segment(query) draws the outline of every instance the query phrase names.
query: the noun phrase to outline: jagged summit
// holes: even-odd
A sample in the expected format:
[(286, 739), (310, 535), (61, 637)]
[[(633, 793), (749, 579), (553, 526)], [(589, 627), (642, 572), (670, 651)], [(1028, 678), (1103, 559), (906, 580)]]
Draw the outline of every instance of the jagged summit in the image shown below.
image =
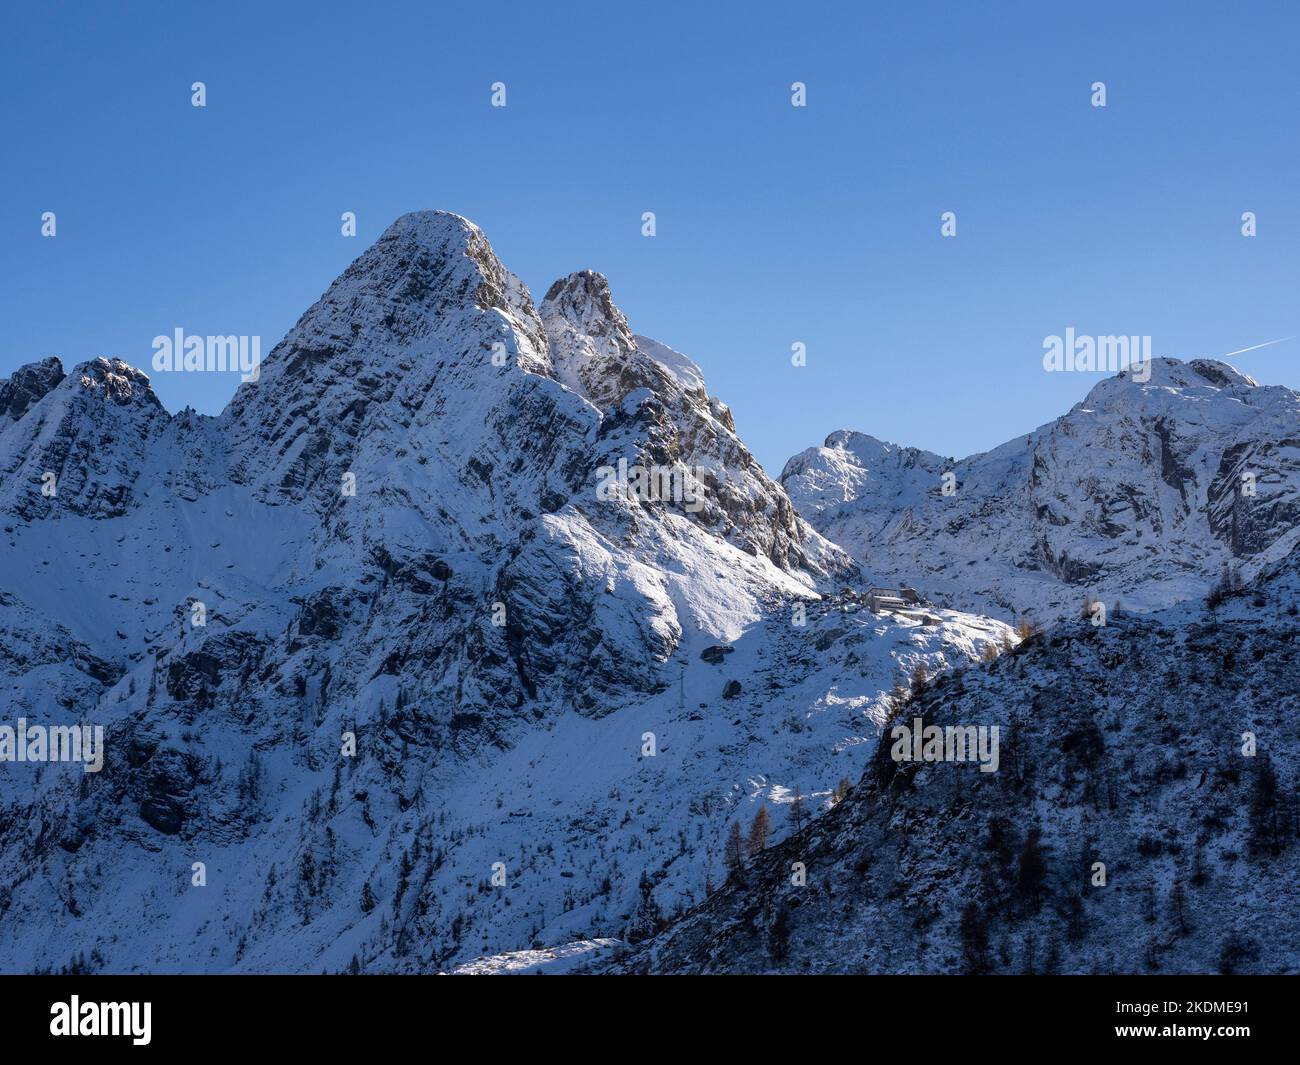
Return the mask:
[(363, 276), (373, 281), (362, 287), (387, 302), (390, 313), (399, 308), (418, 314), (421, 310), (442, 309), (469, 301), (482, 310), (497, 309), (508, 317), (519, 319), (530, 333), (537, 320), (531, 298), (525, 286), (501, 264), (482, 229), (462, 216), (443, 211), (418, 211), (399, 216), (336, 283), (346, 292)]
[(19, 367), (9, 378), (0, 380), (0, 413), (12, 421), (19, 421), (31, 405), (41, 399), (63, 380), (64, 374), (61, 361), (56, 357), (48, 358)]
[(20, 421), (29, 410), (66, 382), (68, 388), (123, 405), (138, 403), (156, 407), (162, 406), (153, 391), (148, 375), (118, 358), (99, 357), (76, 364), (66, 375), (61, 360), (55, 356), (48, 358), (21, 366), (7, 379), (0, 379), (0, 414), (15, 422)]
[(626, 318), (621, 310), (615, 305), (607, 278), (602, 274), (589, 270), (581, 270), (558, 280), (548, 289), (541, 308), (542, 319), (554, 316), (562, 317), (594, 341), (605, 341), (607, 349), (606, 354), (629, 353), (636, 348)]
[[(0, 384), (0, 523), (6, 546), (0, 561), (0, 671), (14, 709), (34, 720), (105, 722), (112, 737), (102, 775), (86, 790), (72, 774), (0, 775), (0, 831), (0, 968), (28, 969), (97, 950), (111, 970), (343, 968), (355, 952), (368, 968), (418, 969), (581, 930), (619, 935), (644, 899), (642, 869), (668, 910), (698, 893), (719, 852), (728, 814), (793, 792), (825, 795), (861, 754), (896, 676), (922, 663), (936, 672), (1011, 638), (1000, 623), (936, 609), (908, 618), (863, 610), (853, 560), (814, 531), (752, 457), (691, 359), (632, 332), (602, 276), (586, 271), (563, 279), (539, 312), (475, 226), (454, 214), (421, 212), (401, 217), (330, 285), (217, 418), (162, 411), (143, 374), (115, 360), (32, 364)], [(197, 847), (232, 869), (199, 933), (171, 892), (142, 898), (131, 886), (188, 868)], [(498, 861), (509, 862), (513, 905), (464, 889)], [(62, 939), (36, 933), (69, 903), (48, 885), (76, 883), (80, 920)], [(663, 738), (656, 759), (639, 755), (647, 730)], [(357, 737), (356, 759), (339, 760), (341, 735)], [(398, 899), (370, 911), (360, 898)]]
[(592, 375), (630, 375), (624, 393), (637, 385), (653, 388), (661, 370), (666, 372), (681, 389), (707, 401), (703, 372), (690, 358), (653, 339), (632, 333), (626, 316), (614, 302), (608, 280), (602, 274), (585, 269), (557, 280), (549, 289), (539, 311), (550, 336), (555, 369), (568, 386), (591, 396), (588, 377)]
[[(780, 476), (781, 483), (797, 495), (796, 508), (814, 523), (861, 498), (879, 499), (880, 510), (903, 511), (938, 483), (946, 464), (945, 460), (934, 454), (885, 442), (869, 435), (848, 430), (838, 430), (828, 435), (823, 446), (809, 449), (787, 460)], [(874, 559), (864, 550), (860, 560), (874, 567)], [(860, 540), (854, 540), (854, 547), (866, 545), (866, 535)]]
[[(481, 229), (456, 214), (428, 211), (401, 216), (347, 269), (265, 359), (259, 380), (243, 384), (222, 417), (239, 456), (232, 473), (238, 482), (261, 484), (263, 492), (294, 499), (317, 488), (321, 480), (353, 467), (358, 449), (376, 445), (376, 429), (398, 434), (437, 416), (477, 418), (477, 430), (444, 441), (456, 453), (452, 468), (463, 468), (492, 406), (509, 402), (507, 394), (518, 387), (533, 388), (518, 380), (521, 374), (552, 375), (545, 334), (526, 287), (499, 262)], [(390, 440), (376, 462), (421, 445)]]
[(613, 408), (627, 395), (637, 389), (654, 391), (662, 386), (655, 362), (639, 355), (625, 315), (614, 302), (607, 279), (599, 273), (583, 270), (556, 281), (549, 289), (539, 311), (548, 338), (550, 358), (557, 379), (601, 409)]
[(399, 215), (385, 230), (378, 242), (395, 233), (410, 233), (417, 239), (436, 245), (445, 235), (461, 233), (482, 236), (482, 230), (468, 218), (455, 212), (438, 209), (419, 209)]
[(0, 419), (0, 508), (30, 520), (67, 512), (102, 518), (124, 513), (136, 500), (135, 484), (153, 446), (168, 425), (168, 416), (152, 390), (147, 375), (120, 360), (101, 357), (78, 364), (66, 376), (57, 358), (22, 367), (0, 385), (0, 410), (7, 410), (9, 418)]
[(161, 409), (161, 405), (153, 391), (150, 380), (147, 374), (118, 358), (99, 357), (76, 365), (68, 378), (74, 379), (80, 388), (109, 401), (123, 405), (138, 403)]
[[(304, 314), (280, 347), (292, 349), (311, 342), (320, 346), (317, 356), (360, 344), (372, 347), (379, 343), (413, 345), (431, 334), (439, 317), (496, 310), (505, 320), (498, 331), (503, 334), (514, 327), (536, 348), (541, 332), (528, 290), (501, 263), (481, 229), (459, 215), (438, 211), (419, 211), (400, 216), (333, 282), (318, 302)], [(278, 359), (274, 351), (266, 363), (272, 372)], [(519, 352), (529, 358), (539, 358), (539, 351)]]
[[(1119, 397), (1131, 396), (1133, 386), (1145, 389), (1172, 389), (1184, 394), (1191, 390), (1255, 389), (1260, 387), (1254, 379), (1221, 360), (1196, 359), (1185, 362), (1174, 358), (1156, 358), (1151, 360), (1149, 369), (1136, 378), (1131, 370), (1124, 370), (1097, 383), (1077, 406), (1081, 408), (1091, 408), (1102, 402), (1110, 403)], [(851, 453), (864, 469), (880, 461), (909, 467), (919, 465), (929, 468), (950, 463), (934, 452), (881, 439), (859, 430), (841, 429), (829, 433), (820, 448), (811, 448), (791, 458), (782, 472), (781, 479), (800, 474), (818, 458), (818, 451)], [(966, 462), (978, 456), (968, 456)]]
[(708, 489), (693, 520), (753, 554), (766, 558), (781, 570), (814, 572), (820, 577), (852, 571), (852, 563), (843, 553), (816, 534), (794, 511), (780, 486), (772, 481), (737, 436), (729, 408), (706, 392), (702, 373), (690, 359), (658, 342), (634, 335), (623, 312), (616, 306), (606, 277), (586, 269), (569, 275), (552, 284), (540, 309), (555, 378), (605, 414), (601, 433), (620, 432), (628, 419), (635, 419), (639, 438), (637, 450), (643, 461), (660, 467), (684, 466), (696, 469)]
[(1220, 360), (1207, 358), (1191, 359), (1187, 365), (1203, 378), (1223, 387), (1237, 386), (1252, 388), (1259, 387), (1258, 382), (1248, 375), (1241, 372), (1231, 365)]
[(883, 440), (866, 433), (844, 429), (829, 433), (820, 448), (811, 448), (789, 459), (782, 473), (782, 478), (799, 473), (820, 452), (847, 453), (852, 455), (861, 468), (865, 469), (875, 464), (883, 463), (905, 467), (920, 465), (928, 468), (942, 464), (945, 460), (932, 452)]
[(622, 314), (613, 306), (609, 291), (608, 279), (603, 273), (589, 269), (576, 270), (554, 281), (545, 294), (543, 302), (559, 302), (566, 299), (580, 304), (590, 299), (602, 299), (607, 301), (607, 314)]
[[(789, 460), (781, 478), (796, 506), (818, 529), (892, 580), (915, 579), (950, 600), (1008, 617), (1025, 611), (1044, 621), (1074, 614), (1086, 594), (1140, 609), (1155, 609), (1204, 594), (1226, 564), (1254, 569), (1287, 548), (1300, 516), (1300, 394), (1281, 386), (1261, 386), (1223, 361), (1161, 359), (1098, 381), (1083, 399), (1061, 418), (987, 452), (957, 461), (843, 430)], [(953, 476), (946, 494), (940, 481), (946, 473)]]
[(1186, 362), (1175, 358), (1154, 358), (1138, 368), (1131, 367), (1096, 383), (1080, 405), (1087, 406), (1100, 402), (1123, 402), (1137, 390), (1147, 394), (1147, 402), (1155, 401), (1149, 394), (1163, 389), (1183, 399), (1211, 396), (1219, 392), (1237, 393), (1249, 401), (1249, 394), (1260, 387), (1256, 381), (1225, 362), (1211, 359), (1194, 359)]
[(552, 362), (559, 379), (603, 409), (615, 405), (638, 387), (652, 392), (681, 391), (692, 394), (698, 400), (711, 405), (714, 414), (726, 422), (725, 405), (708, 398), (702, 371), (690, 358), (651, 338), (633, 334), (623, 311), (615, 304), (607, 277), (595, 271), (582, 270), (555, 281), (548, 290), (539, 312), (548, 332)]

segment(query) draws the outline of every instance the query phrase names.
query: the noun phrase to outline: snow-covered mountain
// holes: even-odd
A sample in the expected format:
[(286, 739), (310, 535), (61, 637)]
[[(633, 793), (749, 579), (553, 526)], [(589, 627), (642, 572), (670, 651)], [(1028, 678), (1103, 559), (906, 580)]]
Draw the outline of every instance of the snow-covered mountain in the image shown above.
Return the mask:
[(891, 582), (907, 582), (939, 601), (1012, 619), (1025, 612), (1040, 623), (1079, 614), (1085, 596), (1137, 610), (1152, 610), (1203, 595), (1228, 565), (1246, 579), (1291, 549), (1300, 531), (1300, 395), (1282, 386), (1262, 386), (1220, 361), (1155, 359), (1145, 382), (1126, 372), (1100, 382), (1065, 416), (991, 451), (958, 461), (844, 430), (789, 460), (780, 478), (798, 509), (822, 532)]
[[(763, 803), (786, 808), (797, 791), (821, 807), (838, 781), (863, 772), (893, 682), (922, 663), (934, 674), (1015, 641), (1003, 623), (923, 604), (913, 612), (874, 614), (862, 606), (859, 566), (805, 522), (736, 436), (731, 416), (690, 359), (630, 331), (602, 276), (584, 271), (555, 282), (539, 309), (469, 221), (428, 211), (401, 217), (308, 310), (219, 418), (164, 411), (144, 373), (112, 358), (64, 369), (55, 359), (25, 367), (0, 384), (0, 681), (8, 723), (104, 725), (108, 744), (103, 772), (36, 763), (0, 765), (0, 971), (61, 967), (75, 955), (100, 971), (423, 971), (585, 936), (639, 938), (721, 876), (723, 833)], [(612, 473), (690, 471), (685, 493), (626, 490)]]
[(611, 972), (697, 973), (736, 972), (1296, 973), (1300, 964), (1300, 651), (1297, 646), (1300, 553), (1295, 551), (1212, 609), (1194, 602), (1097, 626), (1080, 619), (1028, 640), (995, 662), (949, 673), (914, 697), (897, 720), (936, 728), (999, 727), (1000, 768), (987, 774), (971, 762), (894, 760), (896, 737), (886, 733), (868, 770), (840, 804), (796, 835), (747, 859), (730, 883), (648, 942), (589, 958), (585, 966)]

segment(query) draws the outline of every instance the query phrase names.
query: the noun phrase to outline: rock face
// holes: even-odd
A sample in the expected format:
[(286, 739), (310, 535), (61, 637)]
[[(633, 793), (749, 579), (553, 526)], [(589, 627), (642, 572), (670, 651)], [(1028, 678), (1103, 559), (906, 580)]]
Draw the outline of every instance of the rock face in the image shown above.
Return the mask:
[(93, 518), (122, 516), (132, 504), (136, 481), (150, 450), (169, 420), (144, 374), (117, 359), (99, 358), (76, 367), (65, 377), (57, 358), (22, 367), (0, 386), (0, 407), (9, 413), (9, 421), (0, 417), (0, 506), (25, 519), (72, 513)]
[(655, 341), (633, 335), (621, 311), (614, 304), (605, 277), (585, 270), (554, 283), (540, 309), (558, 378), (602, 411), (618, 433), (626, 420), (633, 419), (640, 437), (637, 454), (643, 463), (668, 468), (680, 464), (697, 471), (702, 488), (700, 510), (691, 514), (694, 521), (751, 554), (764, 557), (783, 570), (807, 570), (822, 575), (847, 574), (852, 567), (841, 551), (814, 534), (793, 509), (784, 491), (771, 480), (736, 435), (734, 421), (725, 403), (707, 396), (701, 371), (690, 359)]
[(990, 452), (958, 461), (842, 431), (788, 461), (781, 479), (796, 506), (817, 528), (890, 582), (908, 581), (940, 600), (1010, 619), (1024, 612), (1043, 622), (1079, 614), (1084, 595), (1146, 611), (1202, 595), (1229, 565), (1247, 578), (1294, 546), (1300, 516), (1300, 396), (1285, 387), (1262, 387), (1222, 362), (1157, 359), (1146, 383), (1125, 372), (1101, 382), (1066, 416)]
[(22, 367), (0, 385), (0, 414), (7, 416), (10, 421), (19, 421), (30, 406), (41, 399), (64, 379), (61, 363), (57, 358), (53, 357)]
[[(1295, 552), (1213, 610), (1190, 604), (1098, 627), (1076, 620), (1028, 641), (994, 663), (949, 673), (910, 701), (899, 719), (943, 728), (973, 726), (1000, 727), (1000, 765), (990, 773), (969, 762), (895, 760), (893, 736), (884, 735), (871, 765), (840, 805), (805, 829), (746, 862), (734, 880), (656, 937), (593, 964), (610, 972), (1126, 973), (1297, 972), (1300, 956), (1300, 804), (1300, 660), (1296, 611), (1300, 596), (1300, 554)], [(791, 882), (795, 862), (804, 864), (805, 884)]]
[[(936, 673), (1013, 639), (1000, 622), (941, 610), (934, 624), (862, 610), (854, 561), (810, 527), (736, 437), (730, 414), (689, 359), (630, 331), (602, 276), (585, 271), (556, 282), (539, 312), (475, 226), (454, 214), (404, 215), (327, 289), (217, 418), (163, 411), (142, 373), (116, 360), (27, 366), (0, 385), (2, 676), (10, 707), (35, 721), (103, 724), (108, 737), (104, 771), (85, 775), (76, 766), (6, 766), (0, 787), (0, 971), (60, 967), (76, 952), (106, 971), (321, 971), (423, 971), (583, 935), (650, 934), (718, 874), (728, 824), (801, 789), (817, 805), (841, 776), (859, 774), (895, 677), (919, 664)], [(608, 488), (612, 472), (687, 468), (697, 480), (691, 499)], [(204, 862), (208, 886), (190, 889), (193, 863)], [(729, 650), (722, 669), (701, 654), (718, 646)]]

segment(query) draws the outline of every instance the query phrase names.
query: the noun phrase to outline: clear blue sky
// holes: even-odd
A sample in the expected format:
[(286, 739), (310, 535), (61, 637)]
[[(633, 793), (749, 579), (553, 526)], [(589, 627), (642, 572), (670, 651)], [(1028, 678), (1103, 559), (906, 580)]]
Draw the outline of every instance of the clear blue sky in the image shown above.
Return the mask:
[[(1151, 334), (1157, 355), (1208, 356), (1300, 332), (1300, 19), (1294, 4), (1116, 3), (514, 3), (249, 4), (6, 4), (0, 11), (0, 373), (52, 353), (69, 364), (103, 354), (147, 367), (157, 333), (261, 334), (265, 351), (398, 213), (419, 208), (451, 209), (476, 221), (538, 300), (554, 277), (585, 267), (605, 272), (634, 329), (690, 354), (704, 369), (711, 391), (732, 405), (742, 435), (774, 474), (789, 455), (842, 426), (957, 456), (985, 449), (1062, 413), (1095, 382), (1091, 376), (1042, 372), (1042, 339), (1052, 333)], [(219, 412), (238, 381), (235, 376), (156, 375), (163, 403)], [(1300, 386), (1300, 339), (1240, 357), (1237, 365), (1264, 381)], [(958, 237), (939, 237), (941, 212), (957, 212)], [(340, 236), (340, 213), (358, 213), (358, 238)], [(489, 85), (507, 83), (508, 107), (489, 107)], [(1241, 237), (1239, 215), (1257, 212), (1259, 237)], [(190, 84), (207, 82), (207, 109), (190, 107)], [(808, 107), (790, 107), (790, 84), (807, 82)], [(58, 237), (40, 237), (40, 214), (57, 212)], [(1108, 107), (1090, 107), (1090, 84), (1106, 82)], [(640, 236), (640, 214), (657, 212), (658, 236)], [(808, 366), (790, 366), (792, 342), (807, 344)]]

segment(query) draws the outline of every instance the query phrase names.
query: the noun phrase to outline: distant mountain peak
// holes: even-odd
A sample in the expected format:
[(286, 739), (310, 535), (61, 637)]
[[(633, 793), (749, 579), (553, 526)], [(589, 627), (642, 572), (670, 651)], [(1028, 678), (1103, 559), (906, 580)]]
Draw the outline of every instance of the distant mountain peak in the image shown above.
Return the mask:
[(1211, 389), (1254, 389), (1259, 387), (1256, 381), (1227, 363), (1215, 359), (1201, 358), (1185, 361), (1175, 358), (1152, 358), (1148, 363), (1132, 366), (1096, 383), (1090, 391), (1086, 404), (1094, 396), (1114, 396), (1134, 387), (1145, 390), (1161, 388), (1179, 391)]
[(61, 362), (56, 356), (20, 366), (8, 379), (0, 380), (0, 415), (4, 415), (14, 422), (20, 420), (29, 408), (47, 394), (63, 380), (64, 374)]
[[(1282, 550), (1300, 520), (1300, 394), (1280, 386), (1261, 386), (1222, 360), (1161, 358), (1096, 382), (1083, 400), (1058, 419), (983, 454), (953, 461), (849, 431), (831, 433), (822, 447), (808, 449), (788, 460), (781, 479), (795, 505), (817, 529), (890, 579), (909, 579), (954, 604), (1012, 617), (1026, 610), (1042, 621), (1074, 614), (1085, 594), (1149, 611), (1204, 594), (1226, 564), (1254, 569)], [(940, 479), (951, 472), (946, 492)]]
[(118, 358), (100, 357), (77, 365), (70, 376), (75, 377), (82, 389), (109, 401), (123, 405), (139, 403), (161, 408), (147, 374)]

